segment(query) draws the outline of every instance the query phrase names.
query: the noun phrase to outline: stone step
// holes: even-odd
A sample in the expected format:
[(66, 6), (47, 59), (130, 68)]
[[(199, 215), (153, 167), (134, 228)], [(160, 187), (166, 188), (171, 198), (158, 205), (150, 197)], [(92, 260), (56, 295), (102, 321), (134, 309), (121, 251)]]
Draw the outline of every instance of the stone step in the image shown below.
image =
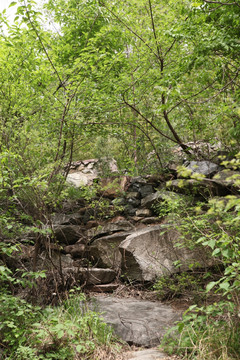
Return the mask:
[(107, 284), (102, 284), (89, 286), (88, 289), (89, 290), (93, 292), (102, 293), (110, 293), (118, 289), (119, 285), (120, 284), (114, 283), (111, 283)]
[(128, 360), (159, 360), (166, 359), (166, 354), (156, 349), (145, 349), (147, 350), (143, 350), (131, 352), (128, 355)]
[(175, 322), (181, 318), (181, 312), (174, 310), (171, 306), (163, 304), (159, 302), (144, 301), (133, 298), (120, 298), (110, 295), (100, 295), (91, 298), (90, 308), (100, 313), (106, 323), (111, 326), (116, 334), (130, 345), (134, 345), (140, 347), (146, 347), (150, 348), (158, 346), (161, 342), (162, 338), (166, 332)]

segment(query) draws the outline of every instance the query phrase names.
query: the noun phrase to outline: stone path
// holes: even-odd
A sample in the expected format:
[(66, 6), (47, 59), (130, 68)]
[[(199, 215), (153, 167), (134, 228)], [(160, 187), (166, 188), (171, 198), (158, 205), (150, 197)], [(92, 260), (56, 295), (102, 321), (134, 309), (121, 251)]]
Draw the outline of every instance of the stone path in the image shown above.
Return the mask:
[[(100, 312), (105, 322), (110, 325), (118, 336), (129, 344), (138, 346), (151, 348), (159, 345), (163, 336), (166, 332), (175, 322), (181, 318), (181, 312), (173, 309), (168, 305), (163, 304), (159, 302), (148, 301), (131, 298), (119, 298), (112, 296), (99, 296), (92, 298), (90, 307), (96, 311)], [(140, 351), (137, 355), (139, 360), (144, 359), (154, 360), (159, 358), (163, 358), (163, 354), (155, 350), (144, 350), (142, 353), (143, 358), (139, 357), (141, 353)]]
[(128, 360), (160, 360), (166, 359), (166, 354), (165, 354), (160, 351), (156, 349), (145, 349), (147, 350), (143, 350), (131, 352), (129, 354)]

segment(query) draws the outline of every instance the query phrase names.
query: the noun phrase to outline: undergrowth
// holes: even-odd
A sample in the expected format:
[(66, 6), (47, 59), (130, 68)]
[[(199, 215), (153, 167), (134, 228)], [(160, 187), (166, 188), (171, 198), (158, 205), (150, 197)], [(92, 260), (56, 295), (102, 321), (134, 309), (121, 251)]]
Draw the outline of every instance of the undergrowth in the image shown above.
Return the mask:
[(37, 360), (44, 359), (73, 360), (80, 359), (84, 360), (109, 359), (107, 358), (115, 359), (122, 346), (113, 334), (111, 329), (104, 323), (99, 314), (88, 309), (84, 294), (73, 294), (67, 300), (57, 307), (48, 307), (44, 309), (30, 305), (25, 301), (13, 296), (5, 294), (1, 296), (3, 307), (0, 315), (1, 325), (1, 333), (0, 340), (2, 347), (2, 351), (3, 359), (12, 360)]
[[(188, 273), (177, 275), (167, 279), (161, 279), (155, 284), (155, 288), (159, 293), (161, 297), (166, 297), (180, 295), (188, 291), (201, 292), (204, 296), (204, 301), (191, 306), (184, 314), (182, 320), (172, 329), (168, 333), (162, 343), (164, 350), (171, 354), (177, 354), (186, 359), (203, 360), (227, 360), (240, 358), (240, 239), (240, 230), (239, 226), (240, 216), (240, 200), (238, 196), (231, 195), (220, 198), (212, 198), (208, 202), (191, 209), (177, 226), (177, 228), (186, 247), (204, 249), (208, 253), (212, 263), (216, 265), (215, 269), (206, 280), (205, 284), (201, 282)], [(239, 188), (239, 181), (231, 179), (235, 191)], [(240, 163), (240, 153), (236, 159), (238, 167)], [(205, 274), (209, 271), (206, 267)]]

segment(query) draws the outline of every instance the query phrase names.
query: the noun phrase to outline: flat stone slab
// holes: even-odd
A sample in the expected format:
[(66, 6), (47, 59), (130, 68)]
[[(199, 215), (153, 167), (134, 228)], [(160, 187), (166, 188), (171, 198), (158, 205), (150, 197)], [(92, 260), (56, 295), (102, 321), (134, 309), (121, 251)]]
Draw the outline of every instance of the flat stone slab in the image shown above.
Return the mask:
[(164, 359), (166, 358), (166, 354), (165, 354), (160, 351), (156, 349), (145, 349), (147, 350), (134, 351), (136, 352), (129, 353), (129, 355), (128, 360), (157, 360)]
[(157, 302), (146, 301), (129, 298), (117, 298), (113, 296), (100, 296), (92, 298), (90, 307), (96, 311), (100, 312), (105, 322), (112, 327), (116, 334), (122, 339), (132, 345), (148, 347), (153, 347), (159, 345), (163, 336), (166, 332), (175, 322), (181, 318), (181, 312), (172, 309), (170, 306)]

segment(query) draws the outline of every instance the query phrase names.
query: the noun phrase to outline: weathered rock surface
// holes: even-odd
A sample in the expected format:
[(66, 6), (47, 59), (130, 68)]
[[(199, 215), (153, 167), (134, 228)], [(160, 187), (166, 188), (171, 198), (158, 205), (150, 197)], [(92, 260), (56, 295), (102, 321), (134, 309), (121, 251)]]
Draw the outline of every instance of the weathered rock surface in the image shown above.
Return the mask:
[(209, 161), (191, 161), (186, 167), (187, 169), (192, 170), (193, 173), (198, 173), (206, 176), (209, 177), (213, 176), (217, 171), (221, 170), (221, 167), (218, 165)]
[(112, 282), (115, 278), (116, 277), (116, 273), (111, 269), (93, 268), (78, 268), (74, 267), (72, 268), (64, 268), (63, 270), (63, 274), (67, 276), (72, 276), (76, 279), (75, 280), (80, 282), (81, 284), (86, 283), (84, 284), (88, 285), (107, 284)]
[(218, 184), (222, 186), (232, 187), (230, 188), (232, 189), (233, 185), (236, 189), (236, 190), (240, 188), (240, 172), (226, 169), (217, 173), (213, 178), (213, 181)]
[(102, 237), (94, 240), (92, 244), (89, 248), (90, 256), (97, 260), (97, 265), (101, 267), (109, 267), (117, 271), (120, 269), (121, 265), (122, 256), (119, 250), (119, 246), (122, 241), (131, 233), (129, 232), (118, 232), (111, 235)]
[[(117, 172), (118, 170), (116, 161), (113, 159), (104, 159), (100, 161), (99, 159), (89, 159), (87, 160), (82, 160), (71, 163), (70, 167), (69, 172), (66, 178), (67, 182), (75, 186), (75, 187), (79, 187), (87, 185), (91, 185), (95, 179), (99, 178), (101, 174), (103, 168), (110, 170), (112, 172)], [(66, 165), (66, 170), (69, 165)]]
[(55, 214), (52, 219), (52, 223), (55, 225), (80, 225), (82, 222), (83, 218), (83, 214), (76, 212), (77, 213), (65, 214), (61, 213), (59, 214)]
[(88, 238), (93, 240), (93, 239), (106, 235), (117, 232), (124, 231), (129, 231), (134, 230), (134, 226), (128, 221), (123, 218), (123, 219), (120, 220), (115, 222), (108, 222), (93, 228), (86, 231), (86, 235)]
[(83, 236), (81, 230), (80, 226), (76, 225), (57, 225), (53, 227), (54, 234), (56, 239), (61, 243), (63, 243), (67, 245), (71, 245), (77, 242), (77, 240)]
[(175, 229), (166, 227), (166, 225), (153, 225), (137, 231), (130, 235), (124, 240), (120, 244), (119, 248), (122, 254), (122, 272), (129, 280), (146, 281), (153, 281), (158, 277), (174, 274), (177, 270), (173, 263), (178, 260), (182, 263), (181, 269), (186, 271), (191, 263), (196, 261), (204, 267), (207, 263), (206, 256), (200, 253), (198, 248), (195, 252), (185, 248), (180, 249), (175, 247), (177, 240), (179, 240), (179, 234)]
[(75, 186), (75, 187), (79, 187), (83, 186), (90, 185), (94, 182), (92, 181), (98, 177), (97, 174), (86, 174), (79, 172), (74, 172), (76, 173), (71, 173), (67, 175), (67, 182)]
[(86, 245), (81, 243), (76, 243), (76, 244), (65, 246), (63, 249), (64, 252), (71, 255), (74, 258), (79, 257), (83, 257), (86, 253), (89, 250), (86, 247)]
[(100, 296), (92, 299), (90, 307), (102, 313), (103, 320), (113, 328), (116, 334), (126, 342), (139, 346), (152, 347), (158, 345), (166, 331), (170, 327), (181, 317), (181, 313), (174, 310), (169, 306), (156, 302), (146, 301), (127, 298), (122, 299), (111, 296), (104, 297)]
[(175, 192), (166, 190), (160, 190), (147, 196), (141, 200), (141, 207), (146, 208), (152, 208), (152, 206), (162, 201), (168, 200), (172, 200), (172, 201), (181, 199), (182, 198), (186, 198), (182, 195), (180, 195)]
[(152, 215), (152, 211), (150, 209), (146, 208), (141, 208), (143, 209), (138, 209), (136, 212), (136, 217), (150, 217)]
[(200, 196), (205, 197), (203, 198), (208, 198), (212, 196), (224, 196), (231, 193), (231, 191), (227, 188), (223, 184), (219, 183), (212, 179), (204, 179), (200, 181), (199, 181), (195, 179), (177, 179), (168, 182), (167, 187), (170, 190), (187, 195)]
[(73, 266), (73, 260), (69, 254), (65, 255), (64, 254), (60, 254), (60, 252), (54, 251), (51, 252), (51, 259), (50, 257), (48, 253), (49, 252), (44, 251), (38, 255), (37, 266), (38, 270), (48, 270), (52, 268), (53, 265), (55, 269), (66, 268), (72, 268)]
[(145, 349), (147, 350), (142, 350), (133, 352), (129, 352), (128, 356), (128, 360), (157, 360), (166, 359), (166, 354), (165, 354), (159, 350), (155, 349)]

